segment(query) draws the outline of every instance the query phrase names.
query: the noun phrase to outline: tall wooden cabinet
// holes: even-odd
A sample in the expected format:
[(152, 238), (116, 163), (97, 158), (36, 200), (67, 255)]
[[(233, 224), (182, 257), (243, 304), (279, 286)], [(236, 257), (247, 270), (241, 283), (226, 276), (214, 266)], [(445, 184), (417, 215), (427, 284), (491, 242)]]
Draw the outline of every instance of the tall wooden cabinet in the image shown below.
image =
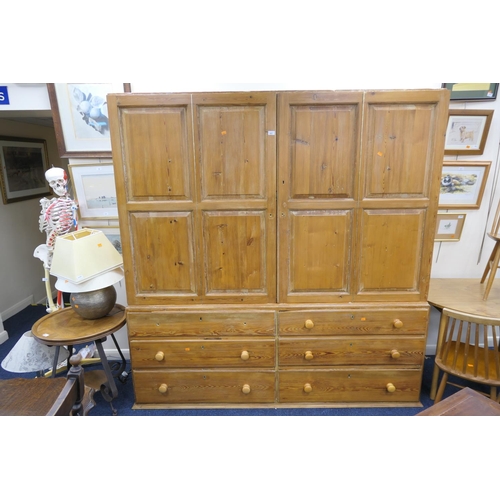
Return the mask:
[(137, 406), (332, 405), (357, 404), (418, 405), (429, 312), (427, 298), (448, 106), (448, 90), (385, 91), (249, 92), (173, 94), (110, 94), (108, 101), (126, 281), (129, 343)]

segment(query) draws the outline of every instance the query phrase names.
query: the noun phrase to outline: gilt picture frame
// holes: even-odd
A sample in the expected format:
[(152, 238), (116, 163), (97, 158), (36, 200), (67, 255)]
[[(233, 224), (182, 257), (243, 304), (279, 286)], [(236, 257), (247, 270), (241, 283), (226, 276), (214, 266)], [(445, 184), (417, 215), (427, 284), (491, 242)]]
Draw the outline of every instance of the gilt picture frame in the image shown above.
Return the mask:
[(58, 149), (61, 158), (111, 158), (112, 156), (108, 114), (106, 97), (108, 93), (121, 93), (130, 91), (130, 84), (118, 83), (48, 83), (47, 85)]
[(445, 155), (479, 155), (483, 154), (494, 111), (486, 109), (480, 110), (450, 109), (445, 141)]
[(79, 220), (100, 219), (118, 219), (118, 213), (116, 191), (113, 164), (69, 164), (70, 177), (78, 207)]
[(461, 237), (466, 217), (466, 213), (437, 213), (437, 220), (435, 236), (435, 241), (459, 241)]
[(489, 172), (491, 165), (491, 161), (449, 161), (443, 163), (441, 174), (439, 202), (438, 209), (478, 209), (480, 208)]
[(0, 136), (0, 185), (4, 205), (29, 199), (50, 196), (51, 192), (44, 174), (49, 167), (49, 161), (46, 141), (42, 139), (34, 139), (4, 136)]

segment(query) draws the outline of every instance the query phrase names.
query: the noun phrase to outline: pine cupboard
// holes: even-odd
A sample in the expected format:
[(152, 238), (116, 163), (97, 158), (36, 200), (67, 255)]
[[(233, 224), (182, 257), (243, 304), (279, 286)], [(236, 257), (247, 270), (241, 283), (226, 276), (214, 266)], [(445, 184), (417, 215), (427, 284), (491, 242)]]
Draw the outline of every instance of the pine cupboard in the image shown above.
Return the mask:
[(449, 91), (442, 89), (397, 91), (333, 91), (124, 94), (108, 94), (113, 155), (125, 273), (130, 354), (137, 406), (251, 406), (418, 405), (429, 315), (427, 298), (448, 107)]

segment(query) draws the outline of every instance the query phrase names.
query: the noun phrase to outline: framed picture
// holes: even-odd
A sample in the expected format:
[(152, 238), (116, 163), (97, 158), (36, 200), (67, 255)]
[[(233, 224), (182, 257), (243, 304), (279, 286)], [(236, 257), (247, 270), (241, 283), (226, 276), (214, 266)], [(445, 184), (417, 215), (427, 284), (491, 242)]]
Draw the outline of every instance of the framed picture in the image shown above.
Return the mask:
[(441, 88), (446, 88), (451, 91), (450, 96), (450, 100), (484, 101), (497, 99), (498, 83), (443, 83)]
[(109, 219), (118, 219), (118, 214), (115, 183), (113, 165), (109, 164), (75, 165), (69, 165), (71, 179), (77, 203), (78, 201), (79, 220), (104, 218)]
[(130, 85), (122, 83), (49, 83), (47, 84), (59, 154), (61, 158), (111, 158), (111, 145), (106, 97), (108, 93), (121, 93), (130, 91)]
[(491, 164), (490, 161), (475, 162), (473, 161), (451, 161), (447, 162), (443, 162), (440, 185), (439, 209), (479, 209), (480, 207)]
[(437, 216), (437, 221), (435, 237), (435, 241), (459, 241), (461, 237), (462, 232), (466, 216), (464, 213), (459, 214), (447, 213), (442, 214), (438, 213)]
[(493, 110), (470, 110), (454, 109), (449, 111), (449, 116), (445, 142), (445, 155), (479, 155), (483, 153), (492, 119), (493, 114)]
[(101, 227), (93, 226), (91, 227), (87, 226), (83, 226), (92, 229), (102, 231), (120, 254), (122, 254), (122, 249), (121, 238), (119, 228), (119, 226), (113, 226)]
[(4, 204), (21, 201), (38, 197), (42, 198), (51, 194), (50, 188), (45, 178), (45, 173), (49, 164), (46, 141), (42, 139), (34, 139), (0, 136), (0, 185)]

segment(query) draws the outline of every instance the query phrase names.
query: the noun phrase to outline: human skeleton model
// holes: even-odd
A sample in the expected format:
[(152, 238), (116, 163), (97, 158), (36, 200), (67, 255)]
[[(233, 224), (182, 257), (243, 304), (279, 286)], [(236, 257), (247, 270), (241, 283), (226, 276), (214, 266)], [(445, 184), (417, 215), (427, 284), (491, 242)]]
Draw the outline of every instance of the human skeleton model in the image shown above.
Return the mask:
[(73, 227), (77, 230), (76, 210), (77, 206), (74, 200), (69, 198), (67, 188), (67, 175), (64, 169), (56, 167), (51, 167), (45, 174), (46, 179), (54, 192), (59, 197), (50, 199), (44, 198), (40, 199), (41, 213), (39, 217), (39, 227), (41, 232), (46, 232), (47, 237), (46, 244), (39, 245), (34, 252), (34, 256), (40, 259), (43, 263), (45, 271), (45, 281), (47, 293), (48, 305), (47, 312), (52, 312), (59, 308), (53, 302), (50, 288), (49, 275), (56, 238), (70, 232)]

